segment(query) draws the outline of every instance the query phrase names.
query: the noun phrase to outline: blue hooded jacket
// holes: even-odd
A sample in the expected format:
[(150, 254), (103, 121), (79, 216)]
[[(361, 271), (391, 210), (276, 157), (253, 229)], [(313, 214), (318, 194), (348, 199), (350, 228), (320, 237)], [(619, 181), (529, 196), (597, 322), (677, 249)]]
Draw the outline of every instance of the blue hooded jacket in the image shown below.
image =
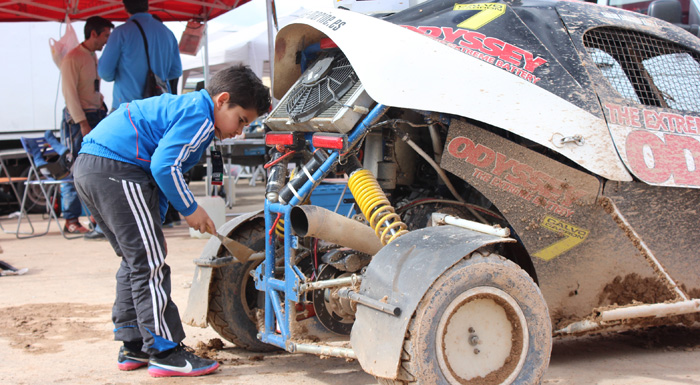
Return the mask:
[(214, 137), (214, 104), (206, 89), (179, 96), (168, 94), (123, 104), (103, 120), (84, 138), (80, 154), (89, 154), (132, 164), (139, 166), (154, 179), (160, 190), (161, 221), (164, 221), (168, 200), (175, 209), (185, 216), (192, 214), (197, 207), (194, 197), (184, 180), (183, 174), (197, 164)]

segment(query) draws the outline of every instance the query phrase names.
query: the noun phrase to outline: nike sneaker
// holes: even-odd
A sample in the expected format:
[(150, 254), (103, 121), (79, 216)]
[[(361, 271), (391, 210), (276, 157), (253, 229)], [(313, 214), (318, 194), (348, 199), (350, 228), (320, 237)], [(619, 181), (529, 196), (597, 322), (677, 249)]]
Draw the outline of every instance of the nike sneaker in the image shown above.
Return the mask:
[(118, 366), (119, 370), (130, 371), (144, 366), (148, 364), (150, 356), (147, 353), (139, 351), (133, 351), (124, 346), (121, 346), (119, 351), (118, 358)]
[(171, 350), (167, 356), (160, 358), (154, 355), (150, 358), (149, 362), (148, 373), (153, 377), (193, 376), (200, 376), (208, 374), (216, 370), (220, 366), (217, 361), (200, 357), (194, 354), (191, 349), (180, 343), (179, 346)]

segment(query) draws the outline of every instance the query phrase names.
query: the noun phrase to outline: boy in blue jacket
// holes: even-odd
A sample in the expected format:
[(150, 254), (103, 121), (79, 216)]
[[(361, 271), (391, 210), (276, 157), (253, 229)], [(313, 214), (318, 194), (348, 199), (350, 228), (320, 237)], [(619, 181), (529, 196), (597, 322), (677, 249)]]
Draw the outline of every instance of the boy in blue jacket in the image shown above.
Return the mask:
[(270, 104), (269, 90), (248, 67), (237, 66), (216, 73), (207, 89), (178, 96), (169, 94), (123, 104), (86, 136), (73, 170), (76, 189), (122, 261), (117, 274), (117, 292), (112, 314), (116, 341), (124, 341), (118, 355), (118, 367), (122, 370), (131, 370), (147, 365), (150, 376), (199, 376), (216, 370), (218, 362), (193, 355), (181, 342), (185, 336), (177, 308), (170, 298), (170, 268), (164, 261), (167, 249), (161, 225), (169, 202), (184, 216), (189, 226), (203, 233), (216, 231), (214, 224), (203, 208), (199, 207), (183, 178), (183, 173), (196, 165), (213, 138), (224, 139), (239, 135), (244, 127), (269, 110)]

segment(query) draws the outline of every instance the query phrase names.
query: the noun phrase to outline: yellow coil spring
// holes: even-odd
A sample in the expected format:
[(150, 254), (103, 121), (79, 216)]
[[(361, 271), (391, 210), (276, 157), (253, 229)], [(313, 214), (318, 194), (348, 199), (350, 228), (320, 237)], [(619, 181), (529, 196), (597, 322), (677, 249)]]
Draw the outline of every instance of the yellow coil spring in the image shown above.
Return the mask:
[[(283, 240), (284, 238), (284, 219), (280, 218), (275, 227), (275, 233), (279, 240)], [(294, 178), (296, 170), (292, 170), (289, 176), (290, 181)]]
[(285, 239), (284, 238), (284, 219), (280, 218), (280, 219), (277, 223), (276, 227), (275, 228), (275, 233), (277, 237), (281, 240)]
[[(283, 218), (280, 218), (275, 227), (275, 233), (277, 237), (281, 240), (284, 240), (284, 223), (285, 223)], [(304, 205), (309, 203), (308, 197), (305, 201), (300, 204), (300, 205)]]
[(369, 170), (361, 169), (352, 174), (348, 181), (348, 186), (363, 214), (369, 221), (376, 234), (380, 239), (384, 246), (398, 237), (408, 232), (407, 228), (386, 197), (373, 174)]

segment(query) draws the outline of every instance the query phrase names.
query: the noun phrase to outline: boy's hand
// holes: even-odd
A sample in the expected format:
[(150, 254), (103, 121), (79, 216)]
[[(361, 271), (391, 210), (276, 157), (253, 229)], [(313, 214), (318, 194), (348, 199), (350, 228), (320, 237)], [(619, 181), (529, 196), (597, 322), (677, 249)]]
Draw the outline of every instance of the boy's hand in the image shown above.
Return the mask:
[(207, 233), (214, 234), (216, 231), (216, 227), (214, 223), (203, 208), (199, 205), (196, 210), (190, 215), (185, 217), (186, 221), (190, 227), (202, 233)]

